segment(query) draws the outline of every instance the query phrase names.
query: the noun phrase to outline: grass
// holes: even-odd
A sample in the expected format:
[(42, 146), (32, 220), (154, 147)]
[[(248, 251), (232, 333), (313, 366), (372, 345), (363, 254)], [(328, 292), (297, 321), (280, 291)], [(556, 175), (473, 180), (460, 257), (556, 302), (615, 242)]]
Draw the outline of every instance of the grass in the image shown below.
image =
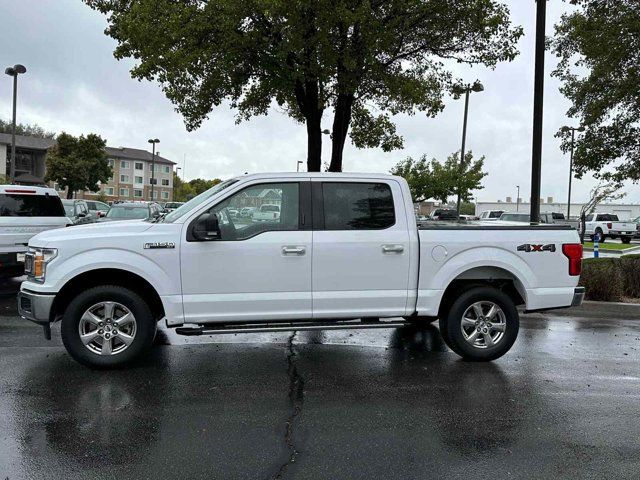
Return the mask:
[[(599, 243), (599, 250), (611, 250), (620, 251), (625, 250), (630, 248), (634, 248), (639, 246), (638, 244), (634, 244), (608, 243)], [(586, 248), (593, 248), (593, 242), (586, 242), (582, 245)]]

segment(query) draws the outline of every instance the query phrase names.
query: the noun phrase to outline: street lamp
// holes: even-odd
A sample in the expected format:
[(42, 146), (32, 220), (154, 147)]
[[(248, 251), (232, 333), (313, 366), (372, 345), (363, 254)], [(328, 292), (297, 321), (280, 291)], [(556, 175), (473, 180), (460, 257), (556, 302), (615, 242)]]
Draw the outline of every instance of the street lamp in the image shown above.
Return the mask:
[(520, 187), (521, 186), (517, 185), (517, 195), (516, 200), (517, 208), (517, 212), (519, 211), (519, 207), (520, 193)]
[(571, 197), (571, 193), (573, 170), (573, 159), (574, 151), (575, 131), (582, 132), (586, 131), (584, 127), (573, 127), (565, 126), (561, 128), (561, 132), (571, 132), (570, 162), (569, 177), (568, 191), (567, 212), (567, 221), (570, 217)]
[(5, 74), (13, 77), (13, 107), (12, 130), (11, 155), (10, 172), (10, 182), (13, 183), (15, 178), (15, 166), (16, 160), (15, 141), (16, 119), (17, 91), (17, 83), (18, 75), (26, 73), (26, 67), (20, 64), (17, 64), (12, 67), (7, 67), (5, 70)]
[[(480, 81), (476, 80), (473, 84), (458, 84), (453, 87), (452, 92), (455, 99), (459, 99), (464, 93), (465, 97), (465, 102), (463, 126), (462, 143), (460, 163), (460, 172), (459, 181), (463, 172), (465, 153), (466, 137), (469, 102), (469, 97), (471, 92), (480, 92), (484, 91), (484, 87)], [(457, 206), (457, 213), (460, 215), (461, 202), (460, 187), (458, 187)]]
[(149, 139), (148, 142), (152, 144), (152, 164), (151, 185), (151, 201), (153, 201), (154, 186), (155, 178), (155, 147), (157, 143), (160, 143), (160, 140), (156, 138), (157, 139)]
[(296, 169), (297, 167), (296, 171), (299, 172), (300, 165), (304, 162), (302, 161), (297, 161), (297, 165)]
[(176, 175), (179, 179), (179, 175), (178, 171), (182, 169), (182, 167), (176, 167)]

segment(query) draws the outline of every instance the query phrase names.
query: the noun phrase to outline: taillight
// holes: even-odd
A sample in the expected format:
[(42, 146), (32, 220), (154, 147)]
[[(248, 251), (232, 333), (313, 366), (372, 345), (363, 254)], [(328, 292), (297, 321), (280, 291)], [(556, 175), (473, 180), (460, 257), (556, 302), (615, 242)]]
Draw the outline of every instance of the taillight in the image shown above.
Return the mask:
[(581, 270), (583, 253), (583, 248), (581, 244), (563, 244), (562, 249), (563, 253), (569, 260), (569, 276), (578, 276), (581, 274)]
[(607, 223), (607, 227), (608, 229), (612, 229), (612, 223)]

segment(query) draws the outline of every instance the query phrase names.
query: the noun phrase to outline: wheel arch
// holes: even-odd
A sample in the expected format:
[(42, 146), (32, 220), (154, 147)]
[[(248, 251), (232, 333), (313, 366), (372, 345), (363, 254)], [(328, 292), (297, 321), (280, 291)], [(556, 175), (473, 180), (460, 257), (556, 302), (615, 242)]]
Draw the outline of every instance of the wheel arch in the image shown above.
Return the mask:
[(130, 289), (142, 297), (148, 304), (156, 321), (165, 316), (165, 309), (159, 294), (153, 286), (144, 278), (137, 274), (130, 271), (118, 268), (99, 268), (83, 272), (68, 280), (59, 291), (53, 302), (50, 315), (50, 322), (59, 321), (70, 302), (80, 292), (99, 285), (115, 285)]

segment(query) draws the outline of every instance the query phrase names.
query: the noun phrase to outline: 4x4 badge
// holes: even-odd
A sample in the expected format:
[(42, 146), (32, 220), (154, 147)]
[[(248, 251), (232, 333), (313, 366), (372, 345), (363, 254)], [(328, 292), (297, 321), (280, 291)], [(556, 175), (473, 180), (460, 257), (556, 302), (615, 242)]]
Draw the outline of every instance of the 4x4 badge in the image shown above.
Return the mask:
[(555, 252), (556, 248), (555, 244), (549, 244), (545, 245), (539, 244), (524, 244), (517, 247), (517, 251), (523, 251), (528, 253), (531, 252), (545, 252), (543, 251)]

